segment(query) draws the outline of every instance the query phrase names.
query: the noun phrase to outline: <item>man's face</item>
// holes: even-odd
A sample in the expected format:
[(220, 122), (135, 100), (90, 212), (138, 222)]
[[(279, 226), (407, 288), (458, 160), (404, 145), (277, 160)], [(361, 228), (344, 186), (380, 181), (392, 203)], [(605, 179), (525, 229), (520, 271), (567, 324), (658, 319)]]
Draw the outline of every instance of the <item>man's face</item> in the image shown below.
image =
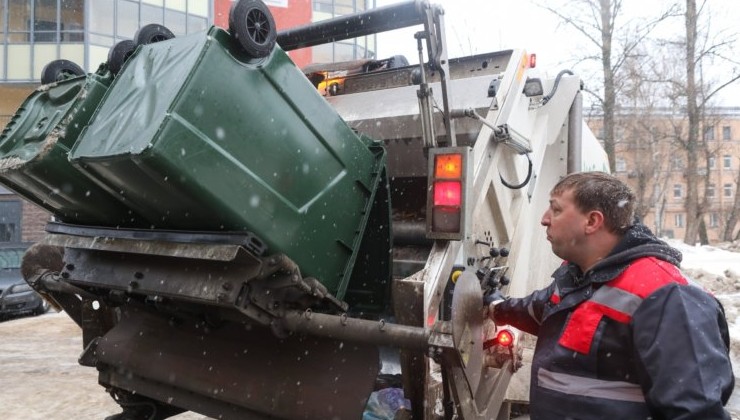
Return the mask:
[(559, 194), (551, 195), (550, 204), (548, 208), (543, 215), (541, 220), (541, 224), (546, 227), (547, 240), (551, 242), (552, 250), (555, 255), (567, 261), (574, 262), (578, 261), (578, 255), (583, 251), (582, 247), (585, 241), (585, 229), (587, 222), (587, 215), (582, 213), (577, 207), (573, 199), (573, 190), (567, 190)]

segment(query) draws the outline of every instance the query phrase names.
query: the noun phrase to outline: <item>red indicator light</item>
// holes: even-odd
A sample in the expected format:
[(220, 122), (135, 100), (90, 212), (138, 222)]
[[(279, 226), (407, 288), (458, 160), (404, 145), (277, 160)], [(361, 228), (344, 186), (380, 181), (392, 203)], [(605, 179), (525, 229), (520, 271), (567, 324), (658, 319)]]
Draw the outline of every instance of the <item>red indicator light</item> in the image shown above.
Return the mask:
[(462, 156), (459, 154), (447, 154), (445, 155), (437, 155), (435, 158), (435, 178), (461, 178), (462, 172)]
[(461, 206), (461, 183), (457, 181), (443, 181), (434, 183), (434, 206)]
[(529, 57), (529, 67), (531, 68), (535, 68), (536, 66), (536, 54), (530, 54)]
[(496, 343), (501, 346), (505, 347), (509, 347), (513, 346), (514, 339), (513, 335), (510, 331), (506, 330), (500, 330), (497, 334), (496, 339)]

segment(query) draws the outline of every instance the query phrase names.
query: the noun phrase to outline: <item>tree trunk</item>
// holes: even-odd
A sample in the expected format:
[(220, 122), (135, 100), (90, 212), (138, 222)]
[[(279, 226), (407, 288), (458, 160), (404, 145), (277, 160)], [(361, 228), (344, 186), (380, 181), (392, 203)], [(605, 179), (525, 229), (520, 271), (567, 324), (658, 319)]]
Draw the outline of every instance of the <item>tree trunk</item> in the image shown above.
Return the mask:
[[(729, 242), (733, 240), (733, 233), (737, 225), (740, 211), (740, 170), (738, 176), (736, 180), (736, 186), (735, 197), (734, 201), (733, 206), (730, 211), (729, 216), (725, 224), (725, 227), (722, 239)], [(738, 237), (740, 237), (740, 231), (738, 231)]]
[(601, 48), (602, 69), (604, 77), (604, 92), (603, 111), (604, 135), (603, 142), (605, 151), (608, 157), (610, 170), (613, 174), (616, 170), (615, 147), (615, 105), (616, 101), (614, 72), (611, 61), (612, 53), (612, 36), (613, 32), (612, 23), (612, 0), (600, 0), (601, 28), (601, 37), (602, 41)]
[(698, 189), (699, 177), (697, 173), (698, 166), (697, 151), (697, 146), (699, 135), (700, 111), (697, 105), (696, 64), (695, 54), (696, 50), (697, 21), (696, 0), (686, 0), (686, 13), (685, 17), (686, 37), (686, 64), (687, 84), (686, 88), (688, 123), (688, 138), (686, 144), (687, 165), (685, 175), (687, 186), (687, 193), (685, 205), (687, 221), (684, 242), (688, 244), (696, 243), (698, 231), (698, 224), (700, 216)]

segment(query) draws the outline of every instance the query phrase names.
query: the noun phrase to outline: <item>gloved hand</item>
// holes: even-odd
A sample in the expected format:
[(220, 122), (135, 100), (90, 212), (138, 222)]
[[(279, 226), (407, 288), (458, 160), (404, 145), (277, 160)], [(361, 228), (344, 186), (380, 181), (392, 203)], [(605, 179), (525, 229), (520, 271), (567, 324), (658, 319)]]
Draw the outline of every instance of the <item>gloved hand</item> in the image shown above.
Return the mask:
[(502, 294), (500, 290), (496, 289), (494, 291), (487, 293), (483, 296), (483, 300), (484, 316), (489, 318), (495, 322), (494, 315), (494, 307), (498, 304), (506, 300), (506, 297)]

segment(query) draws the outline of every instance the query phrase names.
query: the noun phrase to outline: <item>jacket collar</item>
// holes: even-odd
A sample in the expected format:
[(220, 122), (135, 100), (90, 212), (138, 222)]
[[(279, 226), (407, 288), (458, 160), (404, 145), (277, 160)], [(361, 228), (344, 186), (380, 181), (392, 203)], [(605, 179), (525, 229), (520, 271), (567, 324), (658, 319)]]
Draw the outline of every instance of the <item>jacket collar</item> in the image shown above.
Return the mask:
[(670, 263), (678, 267), (682, 259), (682, 254), (654, 235), (645, 225), (637, 223), (630, 227), (619, 242), (606, 258), (597, 263), (586, 273), (582, 273), (579, 267), (574, 264), (569, 263), (557, 271), (566, 270), (573, 283), (576, 287), (591, 283), (603, 283), (611, 280), (618, 276), (634, 260), (645, 257), (653, 257)]

